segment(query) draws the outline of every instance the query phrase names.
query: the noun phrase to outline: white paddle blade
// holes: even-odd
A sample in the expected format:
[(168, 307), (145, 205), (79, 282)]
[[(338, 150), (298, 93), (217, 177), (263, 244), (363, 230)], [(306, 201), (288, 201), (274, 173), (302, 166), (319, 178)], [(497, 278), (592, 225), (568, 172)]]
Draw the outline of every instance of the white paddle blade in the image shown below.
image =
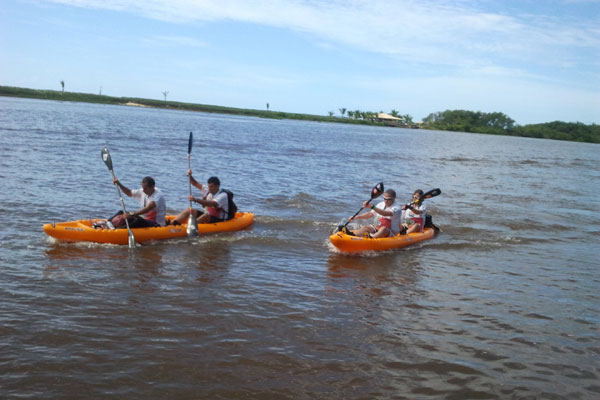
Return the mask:
[(129, 248), (134, 249), (136, 245), (135, 243), (135, 239), (133, 234), (130, 229), (129, 231), (128, 242)]
[(103, 162), (105, 163), (109, 170), (113, 171), (112, 162), (112, 161), (108, 150), (106, 146), (102, 149), (102, 150), (101, 154)]
[(197, 223), (196, 219), (192, 213), (190, 213), (187, 224), (186, 232), (188, 237), (194, 237), (198, 236), (198, 230)]

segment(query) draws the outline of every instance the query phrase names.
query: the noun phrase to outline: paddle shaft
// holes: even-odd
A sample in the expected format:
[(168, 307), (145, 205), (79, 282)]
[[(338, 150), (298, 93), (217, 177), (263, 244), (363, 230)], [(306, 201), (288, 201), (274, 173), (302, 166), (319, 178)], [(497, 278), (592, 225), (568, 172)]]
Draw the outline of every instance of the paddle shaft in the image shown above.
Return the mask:
[[(197, 221), (193, 213), (192, 190), (192, 179), (189, 175), (189, 188), (190, 204), (189, 215), (187, 223), (187, 227), (186, 230), (188, 237), (193, 237), (198, 236), (198, 232)], [(191, 153), (193, 145), (193, 134), (191, 131), (189, 135), (188, 148), (188, 171), (191, 171)]]
[[(188, 153), (188, 170), (191, 170), (191, 153)], [(188, 179), (189, 183), (189, 196), (192, 196), (192, 188), (191, 179)], [(191, 199), (189, 203), (190, 205), (190, 213), (193, 207), (193, 203)]]
[[(384, 187), (383, 182), (379, 182), (372, 190), (371, 193), (371, 197), (367, 202), (369, 205), (371, 201), (383, 193), (384, 189)], [(338, 231), (341, 230), (347, 226), (351, 221), (354, 218), (365, 208), (361, 207), (344, 225), (338, 227)]]
[[(123, 213), (125, 214), (126, 212), (124, 201), (122, 197), (122, 195), (117, 183), (115, 181), (115, 187), (119, 197), (122, 208)], [(126, 225), (128, 230), (129, 234), (133, 235), (129, 226), (129, 224), (127, 218), (125, 218)], [(110, 170), (111, 174), (114, 180), (116, 177), (113, 170), (111, 168)]]
[[(364, 208), (365, 207), (361, 207), (345, 224), (342, 226), (346, 227), (348, 223), (360, 213)], [(367, 202), (367, 204), (371, 204), (370, 203), (372, 200), (373, 199), (369, 199)]]
[[(192, 171), (191, 170), (191, 153), (193, 145), (193, 134), (191, 131), (189, 135), (188, 146), (188, 156), (187, 154), (188, 162), (188, 170)], [(191, 179), (188, 179), (189, 183), (189, 196), (192, 196), (192, 188)], [(190, 213), (192, 210), (192, 200), (190, 200)]]
[[(105, 145), (101, 153), (102, 158), (110, 172), (113, 178), (113, 181), (119, 197), (122, 208), (124, 215), (126, 211), (124, 203), (121, 192), (116, 181), (117, 181), (113, 168), (112, 164), (112, 160), (110, 154), (108, 150)], [(135, 238), (131, 229), (128, 222), (127, 218), (125, 218), (125, 221), (128, 232), (128, 241), (130, 249), (135, 247)]]

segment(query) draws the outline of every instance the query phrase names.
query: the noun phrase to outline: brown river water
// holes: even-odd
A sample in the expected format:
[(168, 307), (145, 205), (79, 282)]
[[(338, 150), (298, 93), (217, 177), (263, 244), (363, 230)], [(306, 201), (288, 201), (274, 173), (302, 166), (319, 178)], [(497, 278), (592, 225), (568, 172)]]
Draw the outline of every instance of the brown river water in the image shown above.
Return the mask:
[[(0, 217), (4, 223), (0, 232), (0, 398), (46, 399), (148, 399), (600, 399), (600, 145), (485, 135), (274, 120), (187, 112), (8, 98), (0, 98)], [(190, 130), (196, 135), (191, 166), (199, 180), (217, 174), (225, 187), (234, 191), (239, 209), (256, 213), (254, 226), (239, 232), (143, 244), (132, 250), (124, 246), (58, 243), (43, 234), (43, 223), (108, 216), (121, 208), (110, 175), (99, 155), (104, 144), (111, 150), (115, 172), (124, 184), (135, 189), (144, 175), (152, 175), (166, 195), (169, 213), (187, 207), (187, 141)], [(434, 239), (406, 249), (356, 256), (341, 254), (329, 244), (328, 235), (358, 209), (378, 181), (396, 190), (403, 204), (415, 189), (442, 188), (442, 195), (427, 201), (429, 210), (442, 233)], [(133, 200), (126, 199), (127, 208), (138, 208)]]

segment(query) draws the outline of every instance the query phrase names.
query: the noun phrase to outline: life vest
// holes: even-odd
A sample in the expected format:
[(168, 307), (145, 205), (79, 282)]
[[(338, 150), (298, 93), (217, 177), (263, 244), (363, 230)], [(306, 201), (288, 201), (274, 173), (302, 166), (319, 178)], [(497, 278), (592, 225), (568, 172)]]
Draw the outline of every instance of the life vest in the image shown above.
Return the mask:
[(378, 219), (379, 225), (378, 229), (381, 227), (386, 227), (391, 230), (392, 226), (391, 228), (392, 223), (391, 218), (381, 217)]

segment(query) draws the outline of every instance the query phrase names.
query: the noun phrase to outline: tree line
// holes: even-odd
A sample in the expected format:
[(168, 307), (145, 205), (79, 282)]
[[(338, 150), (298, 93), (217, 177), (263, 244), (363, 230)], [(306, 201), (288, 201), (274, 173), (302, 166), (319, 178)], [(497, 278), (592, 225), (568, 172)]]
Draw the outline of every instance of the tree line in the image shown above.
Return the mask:
[(600, 143), (600, 125), (595, 124), (587, 125), (580, 122), (573, 123), (558, 121), (537, 124), (523, 125), (517, 125), (514, 120), (502, 113), (498, 112), (487, 113), (462, 110), (445, 110), (447, 111), (431, 113), (423, 119), (423, 128), (439, 130), (493, 134), (538, 138), (596, 143)]
[[(396, 110), (390, 110), (389, 115), (402, 119), (403, 125), (427, 129), (474, 133), (505, 135), (581, 142), (600, 143), (600, 125), (595, 124), (587, 125), (580, 122), (573, 123), (558, 121), (537, 124), (523, 125), (518, 125), (513, 119), (501, 112), (493, 112), (489, 113), (464, 110), (449, 110), (432, 113), (423, 119), (422, 123), (415, 125), (412, 117), (408, 114), (402, 115)], [(356, 110), (352, 111), (340, 107), (339, 111), (342, 118), (367, 122), (374, 122), (377, 118), (377, 112)], [(333, 116), (334, 112), (330, 111), (329, 116)]]

